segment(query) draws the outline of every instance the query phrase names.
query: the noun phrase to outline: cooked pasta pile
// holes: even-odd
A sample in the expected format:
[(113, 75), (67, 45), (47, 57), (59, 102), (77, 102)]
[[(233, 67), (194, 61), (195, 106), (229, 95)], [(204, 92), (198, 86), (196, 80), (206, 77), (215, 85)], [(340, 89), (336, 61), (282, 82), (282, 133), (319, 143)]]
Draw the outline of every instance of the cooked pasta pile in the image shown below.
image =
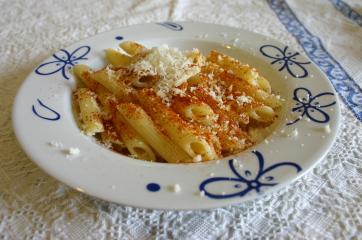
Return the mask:
[(76, 65), (73, 70), (75, 75), (87, 86), (76, 89), (73, 95), (76, 110), (79, 114), (80, 128), (88, 135), (96, 135), (101, 142), (111, 149), (131, 157), (144, 160), (174, 163), (198, 162), (212, 160), (241, 152), (255, 143), (255, 133), (273, 123), (276, 118), (276, 111), (281, 105), (280, 97), (272, 93), (269, 82), (253, 68), (217, 51), (211, 51), (206, 58), (196, 49), (183, 52), (165, 45), (155, 48), (149, 49), (135, 42), (126, 41), (120, 44), (121, 50), (106, 49), (106, 58), (109, 64), (105, 68), (95, 71), (84, 65)]

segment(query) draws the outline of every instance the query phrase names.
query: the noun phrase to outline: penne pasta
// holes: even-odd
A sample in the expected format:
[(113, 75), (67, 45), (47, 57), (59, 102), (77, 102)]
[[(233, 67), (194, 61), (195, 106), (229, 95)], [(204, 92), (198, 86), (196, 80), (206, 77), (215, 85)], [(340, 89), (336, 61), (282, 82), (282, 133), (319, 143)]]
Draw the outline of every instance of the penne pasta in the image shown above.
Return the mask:
[(128, 150), (134, 158), (146, 160), (151, 161), (156, 161), (156, 156), (152, 149), (151, 148), (141, 136), (141, 135), (136, 132), (132, 127), (126, 124), (125, 123), (122, 116), (119, 112), (116, 112), (113, 116), (113, 122), (115, 127), (118, 134), (122, 139), (124, 143)]
[(114, 71), (108, 68), (106, 68), (95, 72), (91, 75), (93, 79), (99, 83), (103, 86), (109, 91), (113, 93), (120, 101), (125, 102), (129, 101), (131, 100), (130, 96), (130, 92), (132, 91), (124, 82), (120, 81), (118, 81), (116, 75)]
[(85, 65), (81, 64), (76, 64), (78, 65), (75, 65), (72, 69), (74, 75), (79, 78), (82, 79), (84, 78), (84, 74), (86, 74), (92, 72), (91, 68)]
[(209, 64), (204, 70), (206, 72), (212, 72), (214, 76), (217, 80), (217, 82), (223, 82), (223, 84), (226, 88), (231, 89), (229, 92), (234, 95), (239, 95), (243, 93), (244, 94), (260, 102), (273, 108), (281, 107), (281, 100), (276, 95), (268, 93), (261, 89), (246, 82), (241, 81), (236, 75), (227, 71), (222, 70), (220, 67), (213, 64)]
[(139, 54), (145, 51), (147, 49), (144, 46), (138, 43), (131, 41), (123, 41), (119, 46), (126, 52), (131, 56), (134, 56)]
[(245, 65), (242, 64), (237, 60), (233, 58), (223, 54), (216, 51), (211, 51), (207, 59), (211, 62), (212, 62), (227, 70), (231, 71), (236, 76), (241, 79), (247, 82), (251, 85), (262, 89), (268, 93), (272, 92), (271, 91), (271, 87), (269, 83), (265, 78), (261, 77), (255, 69), (256, 68), (252, 68), (248, 65), (244, 64)]
[(117, 109), (123, 118), (125, 122), (141, 135), (152, 147), (154, 150), (168, 162), (173, 163), (187, 162), (191, 162), (191, 158), (181, 148), (176, 145), (168, 138), (161, 132), (152, 120), (144, 110), (139, 106), (135, 104), (131, 103), (118, 104)]
[(121, 149), (124, 148), (126, 148), (126, 146), (123, 141), (118, 135), (115, 129), (115, 127), (113, 123), (111, 122), (105, 122), (104, 125), (105, 130), (100, 134), (102, 143), (107, 147), (110, 148), (116, 146)]
[(271, 92), (271, 87), (269, 81), (264, 78), (265, 77), (260, 76), (260, 74), (258, 74), (258, 77), (256, 79), (257, 85), (258, 85), (260, 89), (262, 89), (266, 92), (270, 94)]
[[(199, 133), (195, 132), (195, 130), (181, 118), (169, 108), (165, 105), (162, 102), (155, 94), (152, 90), (143, 89), (137, 93), (136, 97), (140, 104), (150, 115), (155, 122), (162, 127), (169, 137), (173, 141), (183, 149), (187, 153), (193, 158), (197, 156), (197, 155), (201, 155), (203, 161), (215, 159), (218, 157), (212, 144), (206, 140), (206, 138)], [(158, 113), (162, 112), (162, 114)]]
[(96, 92), (98, 99), (102, 106), (103, 113), (102, 115), (105, 120), (108, 120), (112, 118), (112, 115), (114, 111), (114, 105), (115, 107), (118, 103), (118, 100), (115, 95), (110, 92), (106, 89), (102, 88), (98, 88)]
[(113, 49), (108, 49), (105, 51), (106, 55), (106, 59), (112, 66), (116, 68), (123, 67), (127, 67), (130, 63), (132, 58), (120, 52)]
[(274, 120), (275, 114), (274, 110), (271, 107), (267, 106), (260, 106), (249, 110), (249, 116), (253, 119), (257, 121), (264, 122), (270, 122)]
[(112, 110), (110, 108), (111, 103), (115, 103), (118, 101), (117, 100), (114, 94), (113, 94), (96, 81), (92, 78), (92, 72), (87, 66), (83, 65), (76, 65), (74, 68), (74, 74), (79, 77), (86, 86), (94, 92), (96, 93), (97, 97), (100, 102), (101, 103), (103, 112), (102, 113), (105, 119), (110, 119)]
[(94, 71), (86, 65), (75, 65), (72, 72), (87, 87), (77, 89), (74, 93), (74, 101), (79, 113), (80, 127), (87, 135), (96, 135), (102, 143), (111, 149), (138, 159), (175, 163), (187, 163), (213, 160), (243, 151), (268, 134), (282, 104), (282, 98), (272, 93), (269, 81), (258, 73), (256, 69), (233, 58), (213, 50), (206, 58), (198, 49), (183, 51), (165, 45), (149, 49), (138, 43), (130, 41), (124, 41), (119, 45), (122, 50), (106, 49), (105, 55), (108, 65), (100, 70)]
[(215, 130), (220, 140), (222, 151), (223, 149), (224, 154), (231, 154), (244, 149), (252, 144), (249, 138), (238, 126), (239, 116), (230, 111), (221, 108), (217, 100), (213, 98), (212, 93), (211, 95), (202, 88), (197, 88), (192, 92), (192, 96), (196, 97), (210, 106), (218, 117), (218, 124), (214, 130)]
[(87, 87), (98, 95), (100, 94), (110, 92), (105, 88), (92, 77), (93, 73), (93, 72), (88, 66), (79, 64), (73, 67), (73, 72)]
[(104, 128), (101, 117), (101, 112), (98, 104), (96, 100), (96, 96), (93, 92), (86, 88), (79, 88), (74, 92), (73, 96), (76, 103), (79, 108), (79, 116), (81, 123), (81, 127), (84, 132), (88, 135), (93, 135), (100, 132), (104, 132)]
[(191, 104), (189, 105), (184, 107), (182, 113), (185, 117), (186, 118), (190, 120), (195, 121), (204, 125), (210, 125), (214, 122), (215, 118), (215, 115), (212, 109), (206, 104)]
[(132, 80), (132, 85), (137, 88), (141, 88), (150, 87), (159, 79), (155, 76), (140, 76), (142, 77), (137, 77), (133, 82)]
[(186, 53), (186, 56), (191, 59), (194, 64), (199, 65), (204, 65), (206, 60), (206, 59), (201, 53), (198, 49), (193, 49), (193, 50)]
[(185, 119), (189, 121), (194, 121), (203, 125), (208, 126), (209, 126), (214, 123), (217, 118), (211, 107), (207, 105), (207, 104), (197, 100), (189, 98), (183, 97), (177, 97), (173, 99), (172, 108), (173, 110), (179, 114)]
[(74, 75), (79, 79), (89, 88), (93, 91), (96, 89), (97, 85), (99, 85), (96, 81), (92, 80), (90, 76), (91, 76), (92, 72), (93, 72), (88, 66), (80, 64), (76, 64), (72, 69)]

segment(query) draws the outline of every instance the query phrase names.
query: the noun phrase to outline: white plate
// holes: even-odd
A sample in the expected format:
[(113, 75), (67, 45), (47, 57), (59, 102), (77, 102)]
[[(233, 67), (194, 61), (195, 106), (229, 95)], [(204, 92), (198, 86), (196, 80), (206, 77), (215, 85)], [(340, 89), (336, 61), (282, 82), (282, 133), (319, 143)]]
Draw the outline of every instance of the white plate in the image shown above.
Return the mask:
[[(325, 155), (335, 139), (340, 118), (340, 111), (335, 91), (323, 73), (308, 59), (281, 43), (258, 34), (220, 25), (187, 22), (179, 23), (165, 23), (137, 25), (106, 32), (74, 44), (54, 54), (37, 67), (27, 78), (19, 90), (13, 107), (13, 122), (16, 135), (22, 147), (31, 159), (49, 174), (66, 184), (82, 192), (113, 202), (140, 207), (162, 209), (197, 209), (218, 207), (238, 203), (258, 197), (262, 194), (276, 189), (296, 179), (312, 167)], [(216, 161), (196, 164), (180, 165), (147, 162), (129, 158), (108, 150), (80, 132), (71, 107), (71, 94), (75, 87), (75, 81), (69, 71), (72, 64), (81, 63), (97, 68), (104, 66), (104, 49), (117, 46), (123, 39), (139, 42), (149, 47), (165, 44), (182, 49), (199, 48), (204, 54), (213, 49), (221, 51), (257, 68), (260, 73), (269, 79), (274, 90), (286, 99), (285, 106), (275, 130), (275, 134), (270, 135), (267, 140), (240, 154)], [(80, 155), (67, 157), (64, 150), (74, 147), (80, 148)], [(180, 184), (181, 192), (175, 193), (170, 190), (174, 184)], [(62, 143), (63, 147), (53, 147), (48, 144), (52, 141)], [(200, 197), (200, 190), (204, 191), (205, 195)], [(298, 137), (286, 136), (297, 133)]]

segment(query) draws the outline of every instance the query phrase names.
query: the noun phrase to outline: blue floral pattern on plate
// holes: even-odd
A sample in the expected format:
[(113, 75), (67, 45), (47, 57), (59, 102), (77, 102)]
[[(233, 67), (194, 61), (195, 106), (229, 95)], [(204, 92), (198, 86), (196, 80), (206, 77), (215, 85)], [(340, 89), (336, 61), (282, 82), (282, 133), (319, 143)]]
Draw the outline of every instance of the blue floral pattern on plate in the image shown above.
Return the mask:
[(182, 25), (178, 24), (179, 23), (169, 22), (168, 21), (164, 22), (156, 23), (158, 24), (174, 31), (182, 31), (183, 29)]
[[(335, 98), (333, 93), (329, 92), (323, 92), (318, 94), (314, 96), (312, 95), (311, 91), (303, 87), (299, 87), (294, 90), (294, 94), (293, 98), (296, 102), (295, 107), (292, 108), (292, 112), (300, 113), (299, 117), (293, 121), (286, 124), (291, 125), (297, 122), (305, 116), (311, 120), (318, 123), (327, 123), (330, 119), (329, 115), (321, 109), (329, 107), (336, 104)], [(328, 96), (333, 96), (332, 99)]]
[[(254, 190), (259, 193), (262, 187), (272, 187), (278, 184), (278, 183), (272, 173), (274, 169), (275, 170), (284, 167), (289, 167), (294, 168), (296, 172), (300, 172), (302, 169), (298, 164), (291, 162), (283, 162), (277, 163), (265, 168), (264, 163), (264, 158), (262, 154), (258, 151), (252, 151), (255, 155), (257, 159), (259, 168), (257, 172), (255, 177), (252, 177), (253, 173), (247, 169), (242, 173), (239, 172), (234, 165), (235, 164), (233, 159), (229, 160), (228, 164), (234, 176), (230, 177), (215, 177), (209, 178), (203, 181), (199, 186), (199, 190), (204, 192), (206, 196), (216, 199), (222, 199), (236, 197), (241, 197)], [(214, 190), (208, 190), (208, 186), (209, 187), (214, 184), (218, 184), (219, 183), (226, 184), (233, 189), (231, 193), (221, 193)]]
[(160, 190), (161, 188), (161, 186), (157, 183), (152, 183), (154, 182), (150, 183), (146, 185), (146, 189), (151, 192), (156, 192)]
[(285, 46), (284, 49), (278, 48), (277, 46), (271, 45), (262, 45), (259, 50), (262, 54), (267, 57), (273, 59), (271, 63), (273, 66), (273, 64), (277, 64), (281, 65), (278, 71), (282, 71), (282, 70), (286, 69), (290, 75), (296, 78), (304, 78), (308, 76), (308, 72), (307, 70), (303, 65), (309, 64), (312, 62), (306, 61), (308, 62), (302, 61), (297, 59), (300, 54), (297, 52), (293, 52), (289, 50), (288, 51), (288, 46)]
[(38, 117), (46, 120), (55, 121), (59, 120), (61, 117), (61, 115), (57, 112), (46, 105), (39, 99), (37, 99), (37, 101), (41, 108), (42, 108), (46, 109), (49, 113), (53, 115), (52, 117), (41, 115), (43, 114), (38, 113), (38, 111), (36, 105), (32, 105), (32, 112)]
[(342, 99), (354, 114), (358, 120), (362, 122), (362, 89), (355, 79), (353, 79), (343, 67), (326, 49), (318, 35), (312, 34), (299, 20), (292, 9), (291, 9), (286, 1), (274, 0), (267, 0), (267, 1), (271, 8), (277, 15), (281, 22), (292, 35), (293, 35), (303, 48), (305, 52), (314, 63), (325, 73), (340, 95)]
[(40, 75), (50, 75), (54, 74), (58, 72), (61, 72), (63, 77), (68, 80), (69, 79), (67, 71), (68, 71), (76, 64), (81, 60), (85, 60), (88, 58), (84, 57), (89, 53), (91, 48), (88, 46), (81, 46), (73, 51), (71, 53), (64, 49), (62, 49), (57, 53), (53, 54), (53, 57), (55, 60), (48, 62), (42, 63), (37, 69), (36, 67), (35, 73), (39, 74)]

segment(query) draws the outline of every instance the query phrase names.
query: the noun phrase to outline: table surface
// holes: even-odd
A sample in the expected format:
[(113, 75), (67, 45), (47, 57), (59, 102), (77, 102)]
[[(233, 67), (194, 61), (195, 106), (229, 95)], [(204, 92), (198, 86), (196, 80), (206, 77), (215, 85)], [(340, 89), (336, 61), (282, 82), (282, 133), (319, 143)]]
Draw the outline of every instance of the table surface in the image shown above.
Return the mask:
[[(0, 111), (0, 239), (199, 239), (306, 239), (362, 239), (362, 92), (361, 88), (362, 82), (362, 1), (321, 0), (317, 1), (280, 0), (210, 1), (173, 0), (155, 1), (140, 0), (104, 1), (88, 0), (68, 1), (22, 0), (8, 1), (2, 0), (0, 4)], [(342, 124), (337, 139), (328, 155), (310, 172), (289, 186), (251, 202), (211, 210), (195, 211), (172, 211), (150, 210), (122, 206), (93, 198), (65, 186), (45, 173), (29, 160), (17, 143), (11, 125), (11, 107), (17, 90), (28, 74), (48, 56), (59, 49), (79, 40), (114, 28), (147, 22), (158, 22), (166, 20), (212, 22), (254, 31), (276, 39), (310, 56), (325, 71), (339, 93), (342, 111)]]

